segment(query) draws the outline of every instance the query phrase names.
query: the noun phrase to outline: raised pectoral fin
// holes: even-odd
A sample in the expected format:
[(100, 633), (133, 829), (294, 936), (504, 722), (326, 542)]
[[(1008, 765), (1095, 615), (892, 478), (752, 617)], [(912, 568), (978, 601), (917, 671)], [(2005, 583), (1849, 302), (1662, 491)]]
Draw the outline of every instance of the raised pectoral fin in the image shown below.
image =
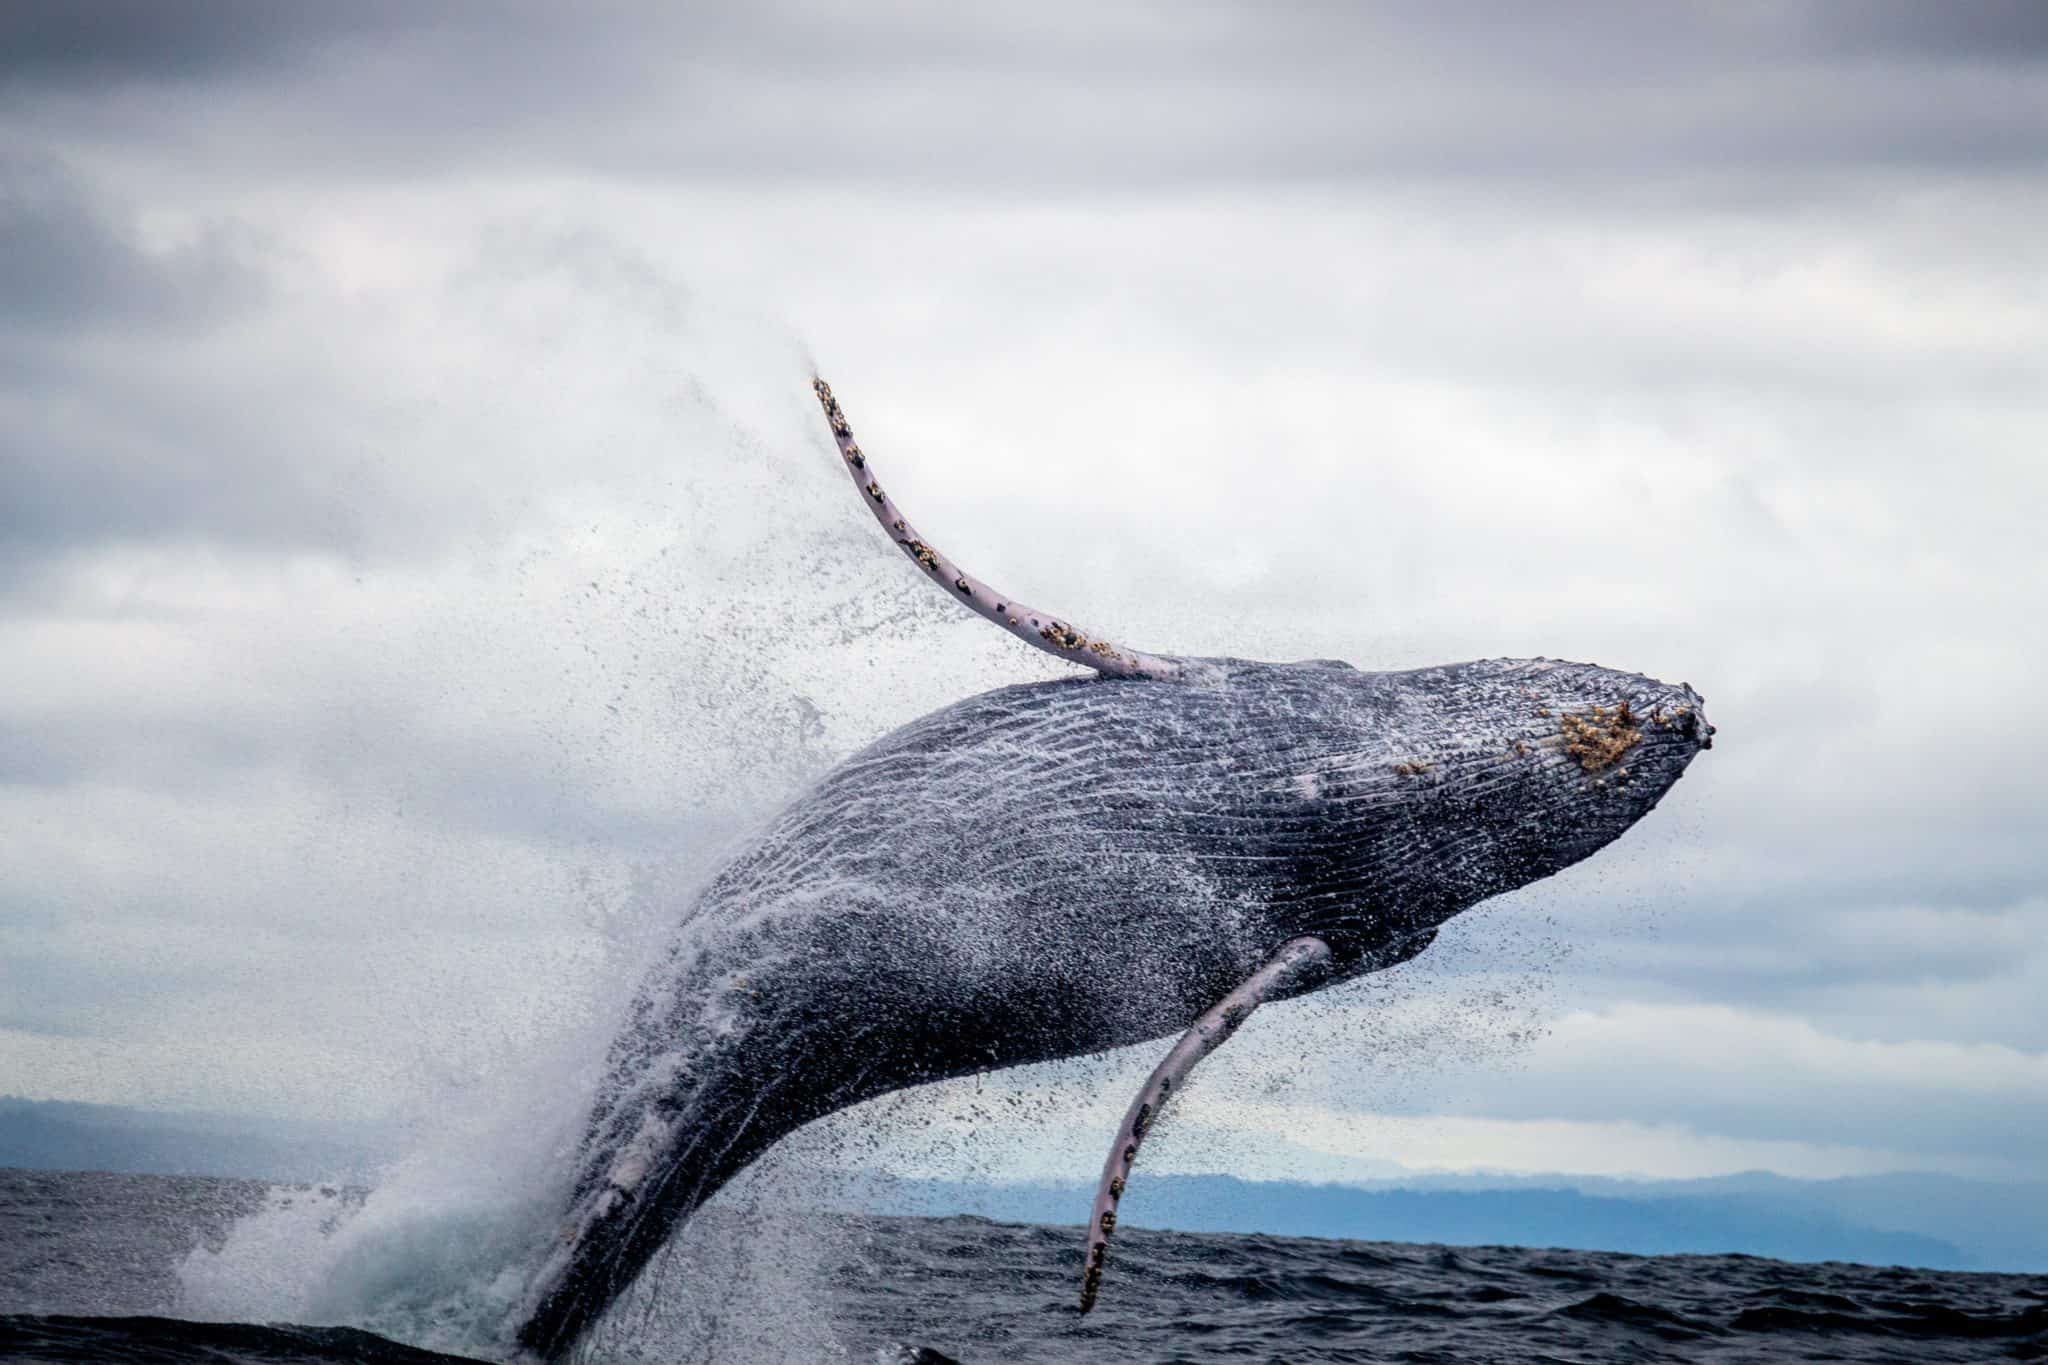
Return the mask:
[(1266, 963), (1196, 1021), (1150, 1074), (1125, 1116), (1107, 1158), (1093, 1204), (1088, 1228), (1080, 1311), (1087, 1314), (1096, 1300), (1104, 1267), (1108, 1240), (1115, 1227), (1116, 1212), (1140, 1145), (1169, 1098), (1180, 1090), (1196, 1064), (1233, 1035), (1254, 1009), (1298, 983), (1302, 977), (1322, 970), (1331, 958), (1331, 948), (1320, 938), (1305, 937), (1289, 941)]
[(866, 504), (892, 540), (958, 602), (1023, 641), (1068, 662), (1080, 664), (1111, 676), (1167, 681), (1184, 680), (1192, 675), (1186, 661), (1120, 646), (1075, 627), (1072, 623), (1021, 603), (971, 575), (921, 537), (879, 482), (871, 461), (853, 437), (845, 413), (831, 389), (822, 379), (814, 379), (813, 386), (844, 462)]

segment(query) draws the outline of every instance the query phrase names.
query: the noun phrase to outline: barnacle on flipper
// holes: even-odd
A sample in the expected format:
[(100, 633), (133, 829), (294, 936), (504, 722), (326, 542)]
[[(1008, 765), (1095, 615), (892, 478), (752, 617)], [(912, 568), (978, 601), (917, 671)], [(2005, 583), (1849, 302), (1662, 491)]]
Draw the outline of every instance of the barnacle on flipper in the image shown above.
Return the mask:
[(1596, 706), (1586, 713), (1565, 715), (1561, 720), (1560, 729), (1566, 753), (1577, 760), (1586, 773), (1596, 773), (1614, 764), (1643, 739), (1642, 733), (1625, 700), (1615, 708)]
[(1079, 632), (1054, 620), (1041, 628), (1039, 632), (1040, 636), (1057, 647), (1069, 651), (1081, 649), (1089, 643), (1086, 637)]

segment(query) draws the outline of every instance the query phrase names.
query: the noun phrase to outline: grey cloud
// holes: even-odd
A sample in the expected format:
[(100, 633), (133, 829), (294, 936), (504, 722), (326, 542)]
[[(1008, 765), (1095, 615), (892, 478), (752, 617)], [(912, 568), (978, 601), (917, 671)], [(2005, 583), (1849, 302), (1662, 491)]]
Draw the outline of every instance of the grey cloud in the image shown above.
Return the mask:
[(1922, 58), (1965, 58), (1998, 64), (2039, 62), (2048, 57), (2048, 10), (2030, 0), (1969, 0), (1953, 5), (1925, 5), (1913, 0), (1864, 0), (1846, 5), (1813, 0), (1807, 4), (1783, 7), (1805, 41), (1823, 51), (1898, 54)]
[(688, 40), (723, 57), (751, 52), (806, 73), (1033, 67), (1108, 75), (1183, 69), (1209, 60), (1263, 71), (1283, 60), (1312, 68), (1343, 69), (1373, 46), (1486, 64), (1624, 79), (1645, 70), (1710, 70), (1734, 61), (1787, 61), (1840, 55), (1948, 59), (1956, 56), (2032, 60), (2048, 54), (2048, 22), (2029, 0), (1981, 0), (1934, 7), (1911, 0), (1796, 0), (1770, 5), (1649, 9), (1620, 0), (1585, 0), (1536, 8), (1499, 0), (1461, 5), (1452, 15), (1419, 0), (1361, 7), (1326, 1), (1277, 9), (1236, 3), (1114, 4), (1038, 11), (968, 10), (931, 2), (870, 6), (857, 13), (817, 0), (788, 0), (743, 7), (600, 3), (568, 11), (547, 3), (456, 3), (432, 8), (375, 0), (344, 6), (278, 6), (258, 0), (219, 0), (175, 10), (141, 0), (17, 0), (0, 19), (9, 71), (89, 78), (211, 75), (284, 64), (296, 54), (360, 40), (394, 44), (439, 30), (473, 46), (479, 41), (564, 53)]
[[(1608, 192), (1635, 193), (1627, 182), (1777, 181), (1826, 170), (1945, 167), (1962, 173), (2042, 163), (2048, 92), (2013, 71), (2044, 56), (2023, 13), (1931, 20), (1890, 5), (1850, 23), (1819, 3), (1768, 10), (1600, 4), (1561, 17), (1555, 7), (1461, 6), (1450, 23), (1437, 7), (1096, 6), (1029, 13), (938, 6), (482, 7), (437, 11), (431, 23), (392, 9), (335, 22), (326, 7), (278, 7), (285, 17), (203, 23), (163, 47), (165, 67), (215, 69), (263, 114), (226, 130), (206, 159), (292, 172), (309, 160), (366, 171), (480, 161), (692, 178), (904, 181), (990, 190), (1394, 178), (1544, 181), (1606, 177)], [(114, 70), (146, 71), (145, 44), (88, 42), (77, 23), (43, 18), (30, 52), (85, 77), (95, 52)], [(148, 139), (166, 111), (154, 88), (146, 99), (100, 91), (84, 121)]]
[[(48, 553), (113, 540), (249, 541), (273, 545), (355, 547), (365, 540), (360, 511), (336, 494), (353, 471), (356, 491), (374, 483), (377, 470), (347, 456), (345, 431), (291, 426), (290, 439), (301, 459), (285, 459), (285, 436), (262, 409), (225, 407), (180, 381), (174, 357), (167, 373), (153, 372), (166, 358), (153, 356), (104, 368), (81, 358), (56, 364), (25, 403), (18, 370), (4, 390), (15, 411), (0, 427), (0, 554)], [(330, 452), (324, 461), (303, 458), (322, 445)]]
[(80, 756), (70, 744), (53, 736), (45, 724), (0, 718), (0, 785), (33, 786), (56, 786), (74, 779), (86, 770)]
[[(113, 9), (15, 9), (0, 111), (19, 156), (0, 213), (0, 646), (40, 666), (0, 668), (0, 769), (12, 923), (42, 1028), (89, 1028), (93, 993), (142, 1003), (98, 1034), (129, 1043), (142, 1014), (190, 1020), (192, 1050), (261, 1033), (343, 1042), (333, 1067), (370, 1075), (395, 1038), (468, 1036), (574, 991), (559, 962), (599, 954), (569, 873), (699, 850), (823, 762), (913, 714), (1035, 667), (950, 614), (850, 506), (801, 385), (799, 349), (758, 312), (800, 316), (875, 449), (980, 572), (1168, 647), (1345, 656), (1378, 667), (1489, 653), (1574, 653), (1695, 680), (1726, 736), (1639, 837), (1517, 903), (1457, 923), (1430, 959), (1461, 990), (1518, 968), (1601, 1001), (1713, 1002), (1810, 1017), (1838, 1036), (2041, 1041), (2039, 925), (2012, 908), (2048, 877), (2035, 811), (2048, 754), (2030, 716), (2037, 645), (2011, 637), (2039, 565), (2042, 82), (2034, 12), (1996, 6), (1605, 6), (1589, 24), (1538, 5), (1022, 9), (159, 7), (91, 32)], [(1883, 1143), (1883, 1079), (1846, 1077), (1836, 1118), (1767, 1094), (1680, 1095), (1608, 1058), (1502, 1094), (1514, 1112), (1689, 1119), (1705, 1128)], [(105, 974), (89, 939), (50, 934), (28, 902), (138, 910)], [(325, 966), (352, 935), (384, 974), (374, 1005)], [(724, 314), (683, 284), (729, 275), (759, 311)], [(488, 964), (463, 957), (478, 932), (503, 932)], [(1634, 938), (1613, 903), (1659, 916)], [(179, 968), (138, 987), (166, 942)], [(1995, 1145), (1996, 1102), (1966, 1110)]]
[[(447, 480), (438, 461), (418, 459), (413, 444), (432, 422), (447, 382), (437, 370), (460, 368), (440, 336), (358, 314), (343, 290), (231, 222), (204, 228), (184, 247), (153, 252), (137, 244), (134, 208), (96, 191), (81, 174), (52, 158), (0, 160), (0, 444), (0, 598), (50, 586), (49, 564), (67, 553), (109, 543), (174, 543), (308, 548), (354, 557), (392, 552), (425, 557), (500, 513), (500, 500), (476, 481)], [(502, 235), (485, 232), (468, 267), (444, 282), (448, 311), (476, 327), (526, 280), (574, 274), (577, 285), (664, 323), (680, 309), (663, 279), (598, 243), (570, 243), (540, 257), (508, 257)], [(409, 345), (434, 368), (401, 370), (400, 346)]]
[[(1959, 1020), (1927, 1013), (1896, 1021), (1897, 1037), (1875, 1038), (1858, 1029), (1832, 1027), (1828, 1010), (1785, 1013), (1726, 1002), (1662, 998), (1653, 990), (1614, 1000), (1586, 999), (1586, 980), (1573, 970), (1549, 982), (1519, 974), (1494, 941), (1486, 947), (1502, 975), (1470, 981), (1443, 976), (1428, 956), (1305, 1019), (1288, 1032), (1269, 1032), (1217, 1070), (1253, 1087), (1261, 1070), (1309, 1069), (1307, 1090), (1334, 1108), (1397, 1114), (1455, 1113), (1484, 1118), (1676, 1125), (1703, 1134), (1905, 1152), (1929, 1158), (1960, 1156), (2026, 1164), (2035, 1157), (2014, 1139), (2048, 1117), (2037, 1009), (2013, 1039), (1925, 1042)], [(1844, 993), (1878, 1001), (1883, 993), (1850, 983)], [(1304, 1057), (1302, 1037), (1317, 1040)]]
[[(11, 909), (0, 913), (0, 951), (28, 969), (0, 972), (7, 1004), (0, 1008), (0, 1027), (52, 1037), (88, 1038), (128, 1028), (148, 1019), (166, 998), (202, 996), (233, 969), (222, 957), (210, 962), (193, 959), (173, 961), (158, 957), (115, 962), (103, 952), (64, 943), (61, 932), (27, 929)], [(138, 925), (146, 934), (153, 925)]]
[(260, 274), (245, 258), (250, 244), (237, 242), (232, 233), (216, 229), (187, 245), (159, 252), (146, 251), (137, 242), (128, 214), (96, 194), (55, 158), (0, 155), (0, 335), (46, 337), (90, 325), (186, 324), (227, 316), (256, 299)]
[(1975, 1019), (1945, 1018), (1941, 1036), (2028, 1046), (2048, 1028), (2048, 1001), (2041, 1000), (2032, 982), (2048, 970), (2048, 902), (2026, 901), (1988, 908), (1968, 904), (1859, 901), (1854, 891), (1836, 890), (1796, 900), (1762, 898), (1744, 905), (1692, 894), (1661, 900), (1653, 917), (1635, 909), (1573, 912), (1567, 930), (1585, 948), (1574, 964), (1576, 977), (1593, 998), (1738, 1003), (1743, 1006), (1810, 1018), (1857, 1036), (1897, 1039), (1924, 1036), (1934, 1017), (1910, 1002), (1938, 995), (1983, 1002)]
[(200, 397), (181, 366), (225, 325), (262, 307), (265, 290), (261, 253), (251, 235), (212, 225), (182, 245), (152, 251), (139, 243), (134, 210), (98, 193), (69, 167), (52, 158), (0, 157), (0, 413), (0, 557), (15, 592), (32, 570), (25, 558), (80, 541), (154, 534), (189, 535), (226, 522), (302, 539), (315, 528), (279, 512), (275, 477), (252, 477), (266, 454), (233, 428), (249, 419)]
[(338, 36), (386, 31), (422, 7), (365, 0), (343, 5), (270, 4), (260, 0), (213, 0), (191, 5), (165, 5), (146, 0), (18, 0), (0, 8), (0, 89), (11, 83), (55, 83), (148, 80), (193, 81), (287, 65)]
[(1941, 1074), (1942, 1059), (1931, 1057), (1908, 1085), (1891, 1076), (1815, 1069), (1795, 1054), (1776, 1054), (1770, 1043), (1743, 1036), (1729, 1041), (1729, 1055), (1747, 1059), (1744, 1072), (1715, 1074), (1661, 1060), (1650, 1039), (1639, 1060), (1629, 1052), (1611, 1052), (1579, 1061), (1542, 1052), (1530, 1065), (1487, 1077), (1484, 1086), (1450, 1105), (1457, 1111), (1485, 1117), (1541, 1119), (1565, 1117), (1687, 1125), (1703, 1132), (1768, 1140), (1796, 1131), (1802, 1141), (2008, 1159), (2016, 1157), (2014, 1134), (2036, 1131), (2048, 1120), (2048, 1095), (2026, 1083), (1982, 1086)]

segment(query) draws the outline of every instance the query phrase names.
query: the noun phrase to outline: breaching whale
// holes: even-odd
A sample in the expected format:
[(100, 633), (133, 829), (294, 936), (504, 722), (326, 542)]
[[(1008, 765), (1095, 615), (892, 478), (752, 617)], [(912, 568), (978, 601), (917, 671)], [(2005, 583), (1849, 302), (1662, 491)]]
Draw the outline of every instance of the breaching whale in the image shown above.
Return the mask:
[(706, 885), (632, 1003), (589, 1117), (561, 1236), (537, 1268), (512, 1330), (521, 1347), (547, 1358), (566, 1352), (687, 1216), (778, 1140), (811, 1120), (890, 1091), (938, 1079), (1184, 1035), (1141, 1088), (1110, 1147), (1082, 1255), (1082, 1312), (1098, 1294), (1117, 1203), (1146, 1131), (1190, 1070), (1258, 1005), (1387, 967), (1419, 954), (1450, 915), (1591, 856), (1650, 811), (1714, 735), (1693, 689), (1581, 663), (1502, 658), (1401, 672), (1363, 672), (1336, 661), (1277, 663), (1150, 654), (1116, 644), (989, 588), (921, 538), (887, 494), (828, 385), (814, 383), (844, 465), (885, 532), (953, 598), (1031, 644), (1093, 670), (1090, 676), (999, 688), (914, 720), (849, 758), (788, 807)]

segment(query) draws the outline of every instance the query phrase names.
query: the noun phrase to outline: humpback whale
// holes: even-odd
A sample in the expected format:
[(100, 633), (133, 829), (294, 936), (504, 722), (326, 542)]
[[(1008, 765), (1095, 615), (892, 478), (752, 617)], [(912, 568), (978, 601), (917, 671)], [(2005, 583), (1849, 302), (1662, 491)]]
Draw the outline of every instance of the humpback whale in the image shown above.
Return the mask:
[(1714, 735), (1694, 690), (1632, 673), (1548, 659), (1493, 659), (1399, 672), (1366, 672), (1332, 660), (1285, 663), (1153, 654), (1129, 648), (992, 589), (923, 539), (887, 492), (828, 384), (813, 386), (857, 494), (913, 563), (961, 605), (1088, 673), (985, 692), (910, 722), (850, 757), (771, 820), (682, 913), (674, 937), (634, 998), (589, 1114), (560, 1236), (537, 1266), (511, 1329), (521, 1348), (546, 1359), (565, 1354), (689, 1215), (781, 1138), (814, 1119), (887, 1092), (940, 1079), (1183, 1035), (1144, 1084), (1111, 1143), (1081, 1256), (1081, 1311), (1100, 1291), (1116, 1209), (1144, 1136), (1194, 1065), (1260, 1005), (1383, 969), (1422, 953), (1449, 916), (1593, 855), (1649, 812)]

